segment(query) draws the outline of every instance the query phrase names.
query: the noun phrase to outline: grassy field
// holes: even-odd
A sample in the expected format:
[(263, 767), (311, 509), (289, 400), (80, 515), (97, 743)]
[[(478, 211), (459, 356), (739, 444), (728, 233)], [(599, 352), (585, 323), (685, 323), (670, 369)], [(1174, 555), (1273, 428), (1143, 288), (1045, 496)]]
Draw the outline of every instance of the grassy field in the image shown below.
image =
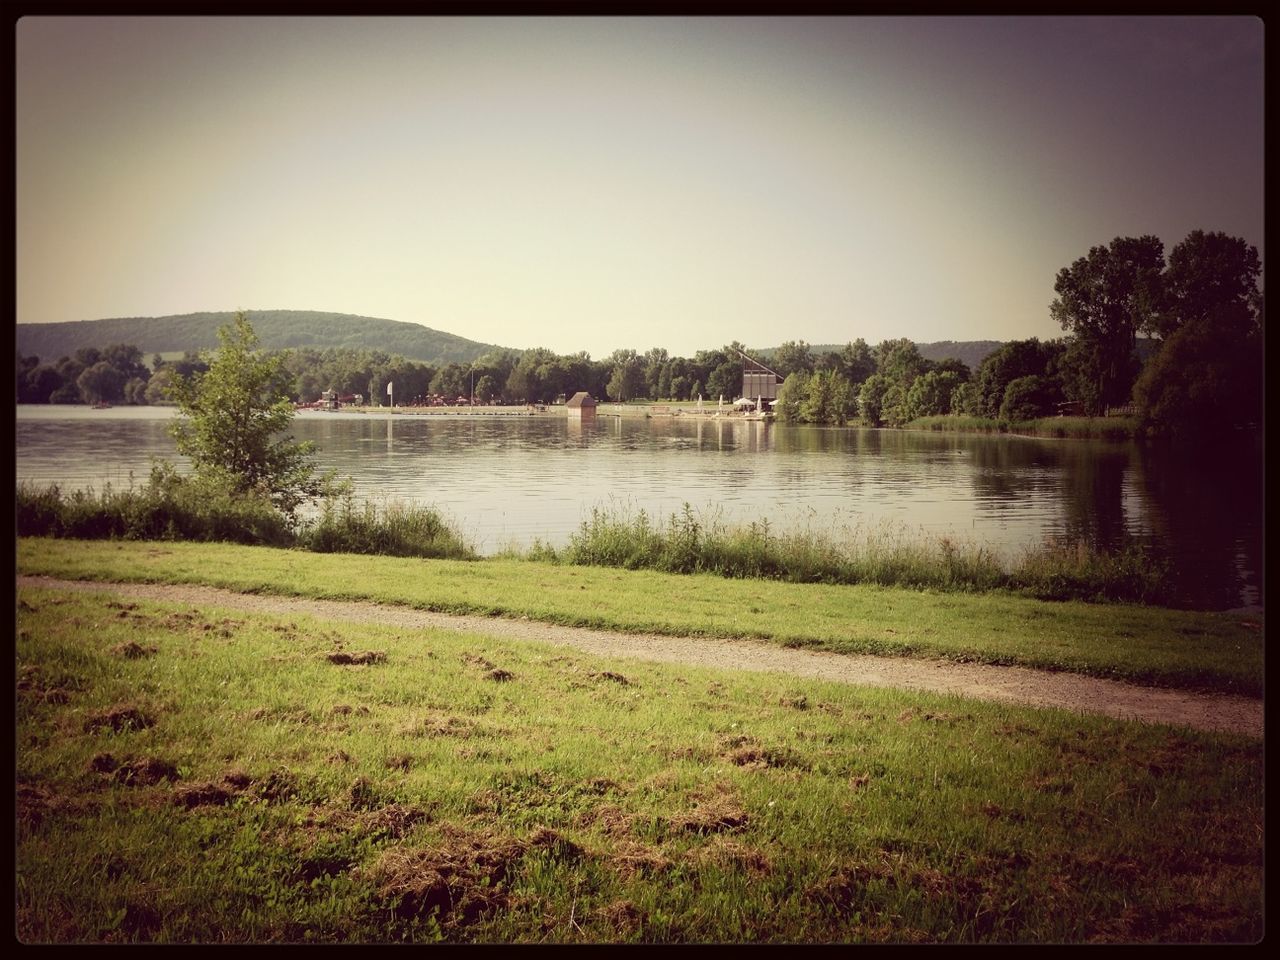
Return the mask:
[[(542, 941), (1255, 942), (1263, 933), (1263, 745), (1257, 741), (965, 700), (721, 671), (602, 660), (540, 645), (439, 631), (406, 631), (24, 588), (16, 601), (16, 932), (23, 942), (538, 942)], [(602, 618), (638, 618), (660, 577), (515, 564), (452, 564), (340, 558), (258, 549), (22, 542), (21, 569), (219, 583), (249, 588), (442, 604), (452, 582), (460, 597), (502, 596), (508, 608), (567, 609), (566, 591), (601, 587), (579, 611), (628, 593), (624, 607), (607, 606)], [(917, 622), (919, 604), (939, 599), (870, 589), (857, 601), (894, 623)], [(720, 624), (706, 601), (732, 583), (671, 577), (694, 624)], [(790, 586), (760, 604), (767, 618), (800, 613), (819, 592)]]
[(1263, 691), (1263, 632), (1260, 617), (1169, 610), (1132, 605), (1040, 601), (998, 593), (974, 594), (932, 592), (862, 585), (795, 584), (494, 559), (474, 562), (312, 554), (299, 551), (233, 545), (21, 539), (18, 544), (18, 571), (66, 578), (204, 584), (242, 591), (384, 602), (437, 611), (512, 617), (632, 632), (759, 638), (784, 645), (837, 652), (941, 658), (997, 664), (1018, 664), (1167, 686), (1258, 695)]

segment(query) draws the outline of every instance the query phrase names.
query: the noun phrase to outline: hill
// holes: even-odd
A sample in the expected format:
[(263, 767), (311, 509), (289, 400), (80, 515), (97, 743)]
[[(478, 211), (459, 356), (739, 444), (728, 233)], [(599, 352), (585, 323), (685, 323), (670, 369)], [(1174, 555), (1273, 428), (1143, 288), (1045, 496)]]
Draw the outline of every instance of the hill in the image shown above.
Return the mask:
[[(265, 349), (340, 347), (381, 350), (391, 354), (434, 364), (471, 362), (497, 347), (456, 336), (413, 323), (339, 313), (287, 310), (249, 311), (250, 319)], [(18, 352), (50, 363), (83, 347), (102, 347), (113, 344), (133, 344), (146, 355), (212, 348), (217, 345), (216, 330), (234, 318), (233, 312), (204, 312), (181, 315), (105, 319), (59, 323), (16, 324), (15, 346)]]

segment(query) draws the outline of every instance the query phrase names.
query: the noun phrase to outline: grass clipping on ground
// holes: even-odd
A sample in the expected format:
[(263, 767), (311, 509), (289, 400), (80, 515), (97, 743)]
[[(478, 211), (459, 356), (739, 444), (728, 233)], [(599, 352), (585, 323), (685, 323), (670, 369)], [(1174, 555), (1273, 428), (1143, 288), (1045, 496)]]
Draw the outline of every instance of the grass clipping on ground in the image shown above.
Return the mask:
[(921, 942), (1252, 941), (1262, 934), (1262, 744), (1253, 741), (932, 696), (586, 657), (543, 646), (440, 631), (407, 631), (23, 589), (17, 604), (17, 933), (24, 942), (778, 941)]

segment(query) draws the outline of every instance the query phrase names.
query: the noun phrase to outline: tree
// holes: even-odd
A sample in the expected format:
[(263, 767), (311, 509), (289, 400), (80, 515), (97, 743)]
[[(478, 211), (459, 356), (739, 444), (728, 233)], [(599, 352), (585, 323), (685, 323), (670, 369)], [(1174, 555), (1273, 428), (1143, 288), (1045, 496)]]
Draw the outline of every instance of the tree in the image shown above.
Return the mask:
[(932, 370), (917, 378), (907, 392), (906, 401), (906, 415), (908, 421), (920, 417), (949, 414), (952, 409), (952, 400), (955, 390), (962, 383), (960, 375), (954, 370)]
[(833, 371), (821, 371), (808, 376), (804, 397), (799, 406), (799, 418), (805, 422), (844, 425), (853, 413), (856, 406), (853, 392), (847, 381)]
[(742, 362), (740, 358), (727, 359), (714, 368), (709, 374), (706, 381), (707, 395), (709, 400), (718, 400), (721, 396), (730, 401), (741, 394), (743, 381), (742, 374)]
[(903, 385), (904, 390), (908, 388), (915, 378), (928, 370), (931, 365), (921, 356), (917, 345), (908, 338), (882, 341), (876, 348), (876, 371)]
[(876, 371), (875, 357), (863, 338), (849, 343), (838, 351), (824, 354), (819, 363), (822, 368), (833, 369), (849, 382), (853, 389), (857, 390), (866, 379)]
[(611, 358), (612, 372), (606, 388), (609, 398), (617, 402), (627, 402), (637, 397), (644, 388), (644, 379), (645, 369), (643, 361), (631, 350), (617, 350)]
[(1032, 420), (1052, 412), (1060, 394), (1054, 381), (1049, 378), (1038, 375), (1029, 375), (1014, 379), (1007, 385), (999, 412), (999, 419), (1008, 422), (1015, 422)]
[(1042, 342), (1035, 338), (1007, 342), (983, 359), (975, 376), (976, 408), (973, 414), (994, 419), (999, 417), (1006, 390), (1010, 383), (1022, 377), (1050, 375), (1050, 367), (1056, 367), (1055, 361), (1066, 348), (1064, 344), (1056, 341)]
[(1244, 304), (1225, 302), (1210, 314), (1179, 325), (1144, 370), (1133, 390), (1141, 419), (1148, 433), (1201, 441), (1230, 436), (1233, 428), (1256, 426), (1262, 419), (1264, 370), (1262, 336), (1253, 312)]
[(480, 377), (476, 382), (475, 389), (475, 398), (477, 403), (483, 405), (487, 405), (492, 403), (498, 391), (497, 382), (493, 376), (486, 374)]
[(245, 313), (238, 313), (233, 323), (219, 329), (220, 350), (208, 358), (208, 370), (188, 377), (174, 377), (171, 389), (182, 415), (170, 428), (180, 453), (190, 457), (198, 475), (225, 481), (236, 493), (265, 492), (277, 507), (291, 518), (303, 501), (323, 495), (327, 478), (317, 478), (311, 458), (312, 444), (295, 442), (291, 436), (281, 436), (294, 418), (294, 409), (288, 394), (289, 378), (282, 354), (268, 355), (256, 350), (258, 339)]
[(801, 372), (792, 372), (779, 387), (777, 397), (774, 404), (774, 411), (782, 422), (793, 423), (801, 421), (801, 407), (807, 397), (809, 376)]
[(18, 388), (18, 403), (49, 403), (51, 396), (63, 383), (62, 378), (52, 366), (42, 365), (26, 371), (19, 381)]
[(1156, 325), (1162, 306), (1163, 243), (1155, 236), (1115, 238), (1108, 247), (1096, 247), (1069, 267), (1060, 270), (1054, 288), (1059, 297), (1050, 305), (1051, 315), (1071, 334), (1068, 348), (1071, 376), (1064, 385), (1072, 398), (1083, 403), (1090, 414), (1101, 414), (1108, 405), (1127, 401), (1139, 368), (1134, 348), (1138, 331)]
[(858, 405), (861, 418), (868, 424), (872, 426), (878, 426), (882, 423), (884, 398), (893, 382), (883, 373), (875, 373), (868, 377), (862, 384), (858, 397)]
[(1164, 298), (1151, 332), (1167, 338), (1184, 324), (1244, 315), (1258, 295), (1257, 281), (1262, 269), (1257, 250), (1240, 239), (1219, 232), (1207, 233), (1196, 229), (1172, 250), (1164, 276)]
[(792, 373), (799, 373), (808, 374), (814, 371), (814, 361), (808, 345), (804, 340), (783, 342), (775, 351), (772, 360), (772, 368), (784, 379)]

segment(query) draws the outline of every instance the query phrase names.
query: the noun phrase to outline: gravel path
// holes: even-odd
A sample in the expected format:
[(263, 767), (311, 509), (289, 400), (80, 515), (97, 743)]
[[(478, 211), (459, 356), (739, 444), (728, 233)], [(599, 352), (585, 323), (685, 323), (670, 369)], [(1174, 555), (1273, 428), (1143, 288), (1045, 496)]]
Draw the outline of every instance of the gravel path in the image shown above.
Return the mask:
[(952, 694), (1037, 707), (1053, 707), (1126, 719), (1263, 737), (1264, 701), (1235, 695), (1212, 695), (1136, 685), (1066, 673), (945, 661), (838, 654), (791, 649), (761, 641), (680, 637), (610, 632), (521, 620), (442, 614), (389, 605), (243, 594), (209, 587), (65, 581), (35, 576), (18, 576), (18, 585), (118, 594), (126, 597), (285, 615), (308, 614), (332, 620), (416, 628), (435, 628), (566, 646), (603, 656), (784, 674), (813, 679)]

